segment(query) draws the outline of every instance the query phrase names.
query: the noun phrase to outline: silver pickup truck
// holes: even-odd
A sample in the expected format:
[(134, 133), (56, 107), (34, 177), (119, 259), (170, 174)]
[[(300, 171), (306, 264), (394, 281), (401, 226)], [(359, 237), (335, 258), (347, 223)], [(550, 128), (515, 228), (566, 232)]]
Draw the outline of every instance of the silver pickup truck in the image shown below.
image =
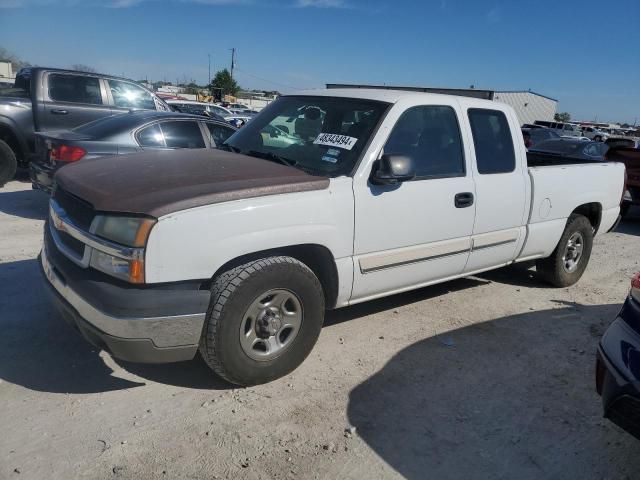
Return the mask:
[(126, 79), (101, 74), (48, 68), (32, 67), (19, 70), (14, 87), (0, 90), (0, 187), (13, 177), (17, 167), (26, 167), (34, 151), (35, 132), (63, 130), (67, 130), (97, 119), (126, 112), (132, 110), (172, 110), (163, 100), (133, 81)]

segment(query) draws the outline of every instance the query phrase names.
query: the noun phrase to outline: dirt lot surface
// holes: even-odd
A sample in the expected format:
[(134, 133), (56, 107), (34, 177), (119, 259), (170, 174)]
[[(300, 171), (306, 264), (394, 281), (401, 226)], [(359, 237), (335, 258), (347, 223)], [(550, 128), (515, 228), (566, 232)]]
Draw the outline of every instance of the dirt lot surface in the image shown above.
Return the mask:
[(597, 239), (589, 268), (580, 283), (570, 289), (552, 289), (541, 283), (524, 267), (505, 269), (329, 313), (317, 346), (305, 363), (290, 376), (258, 388), (236, 389), (215, 377), (199, 359), (174, 365), (139, 365), (120, 362), (92, 347), (64, 323), (48, 302), (36, 261), (48, 199), (25, 182), (12, 182), (0, 191), (0, 479), (142, 478), (235, 479), (299, 478), (526, 479), (631, 479), (640, 476), (640, 443), (602, 418), (600, 400), (594, 391), (594, 360), (597, 341), (627, 295), (630, 275), (640, 269), (640, 210), (611, 234)]

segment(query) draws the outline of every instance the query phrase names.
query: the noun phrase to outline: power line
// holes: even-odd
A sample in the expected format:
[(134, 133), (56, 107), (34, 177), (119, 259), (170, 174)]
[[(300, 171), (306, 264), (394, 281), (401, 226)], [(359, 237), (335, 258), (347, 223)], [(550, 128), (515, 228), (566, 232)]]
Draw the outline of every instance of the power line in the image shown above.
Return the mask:
[(283, 87), (284, 87), (296, 90), (304, 90), (304, 88), (296, 87), (267, 79), (250, 73), (244, 70), (238, 69), (236, 66), (236, 70), (244, 74), (266, 82), (269, 83)]

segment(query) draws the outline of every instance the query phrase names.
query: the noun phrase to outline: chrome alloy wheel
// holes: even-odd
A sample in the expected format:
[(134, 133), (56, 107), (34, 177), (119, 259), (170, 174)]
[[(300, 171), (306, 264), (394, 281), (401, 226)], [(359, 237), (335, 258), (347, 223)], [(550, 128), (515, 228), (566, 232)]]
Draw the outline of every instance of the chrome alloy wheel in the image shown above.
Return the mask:
[(259, 296), (254, 300), (245, 313), (240, 326), (240, 343), (244, 352), (251, 358), (258, 361), (266, 361), (271, 360), (278, 356), (292, 344), (300, 329), (303, 317), (302, 303), (292, 291), (281, 289), (272, 289)]
[(565, 248), (562, 260), (564, 270), (568, 273), (573, 273), (577, 269), (583, 253), (584, 245), (584, 239), (582, 233), (578, 232), (574, 232), (570, 237)]

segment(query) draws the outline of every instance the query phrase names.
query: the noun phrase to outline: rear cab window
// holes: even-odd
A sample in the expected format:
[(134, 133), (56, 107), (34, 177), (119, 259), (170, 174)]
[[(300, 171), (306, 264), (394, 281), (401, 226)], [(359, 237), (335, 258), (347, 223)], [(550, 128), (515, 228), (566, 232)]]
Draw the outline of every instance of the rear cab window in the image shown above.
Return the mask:
[(103, 101), (100, 86), (100, 82), (98, 78), (88, 76), (52, 73), (48, 77), (48, 88), (49, 98), (54, 101), (76, 103), (94, 105), (103, 105)]
[(467, 110), (472, 133), (476, 157), (477, 169), (480, 174), (492, 174), (509, 173), (515, 171), (515, 152), (510, 128), (506, 117), (503, 111), (475, 108)]

